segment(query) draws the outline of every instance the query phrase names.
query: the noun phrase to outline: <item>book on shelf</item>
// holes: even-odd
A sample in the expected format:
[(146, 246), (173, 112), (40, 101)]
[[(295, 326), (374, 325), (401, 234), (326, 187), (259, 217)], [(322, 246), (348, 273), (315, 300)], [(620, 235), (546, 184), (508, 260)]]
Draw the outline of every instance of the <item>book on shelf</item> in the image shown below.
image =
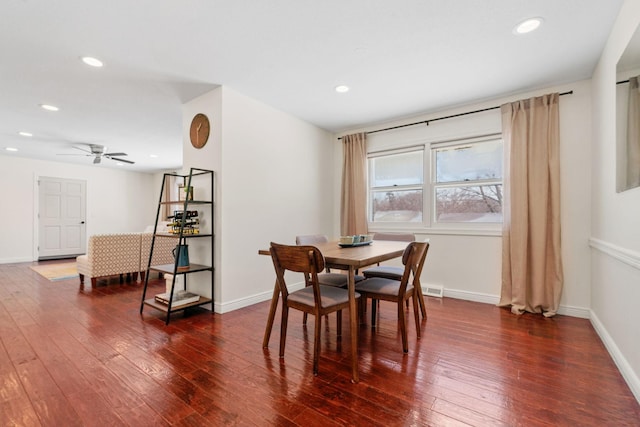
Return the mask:
[[(179, 290), (174, 293), (172, 303), (172, 307), (176, 307), (199, 301), (200, 295), (183, 290)], [(155, 295), (155, 300), (163, 304), (168, 305), (170, 297), (170, 293), (161, 293)]]

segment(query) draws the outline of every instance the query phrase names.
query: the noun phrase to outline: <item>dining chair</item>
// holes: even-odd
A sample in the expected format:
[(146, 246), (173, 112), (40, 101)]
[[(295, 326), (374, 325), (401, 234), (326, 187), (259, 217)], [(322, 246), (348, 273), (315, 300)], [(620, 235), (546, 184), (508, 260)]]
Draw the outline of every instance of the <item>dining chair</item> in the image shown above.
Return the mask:
[[(403, 267), (391, 266), (381, 266), (378, 262), (377, 266), (363, 271), (364, 278), (377, 277), (381, 277), (396, 280), (400, 280), (402, 276), (404, 269)], [(374, 233), (373, 240), (402, 241), (410, 242), (415, 241), (415, 235), (410, 233)], [(422, 308), (422, 298), (419, 301)], [(407, 308), (408, 306), (408, 300), (407, 302)]]
[[(318, 274), (318, 278), (321, 285), (340, 287), (346, 288), (348, 285), (348, 275), (341, 273), (331, 273), (331, 266), (326, 266), (326, 272)], [(324, 243), (329, 241), (327, 236), (319, 234), (312, 235), (300, 235), (296, 236), (296, 245), (314, 245), (318, 243)], [(355, 279), (356, 283), (365, 279), (364, 276), (356, 274)]]
[[(403, 267), (391, 266), (381, 266), (379, 265), (363, 271), (364, 278), (376, 277), (391, 278), (389, 279), (400, 280), (402, 276), (404, 269)], [(403, 241), (410, 242), (415, 241), (415, 235), (408, 233), (375, 233), (372, 240)]]
[(376, 300), (396, 302), (402, 338), (403, 352), (408, 353), (407, 328), (403, 303), (412, 300), (417, 337), (420, 338), (420, 325), (418, 309), (418, 293), (415, 281), (410, 279), (420, 276), (429, 247), (429, 242), (410, 242), (403, 253), (402, 261), (404, 266), (403, 274), (400, 280), (381, 277), (371, 277), (356, 284), (356, 290), (362, 297), (361, 304), (366, 305), (367, 298), (372, 299), (371, 318), (372, 328), (375, 328), (376, 320)]
[[(319, 283), (318, 272), (325, 268), (325, 261), (323, 255), (316, 247), (308, 245), (292, 246), (279, 244), (271, 242), (270, 251), (276, 274), (276, 278), (283, 300), (279, 357), (284, 358), (289, 307), (315, 316), (314, 341), (313, 374), (318, 375), (318, 363), (321, 339), (322, 321), (322, 316), (333, 312), (337, 312), (337, 336), (341, 337), (342, 310), (349, 307), (349, 295), (348, 290), (332, 286), (326, 286)], [(289, 293), (285, 279), (285, 271), (303, 273), (306, 286), (298, 291)], [(360, 296), (357, 292), (355, 296), (357, 302)]]

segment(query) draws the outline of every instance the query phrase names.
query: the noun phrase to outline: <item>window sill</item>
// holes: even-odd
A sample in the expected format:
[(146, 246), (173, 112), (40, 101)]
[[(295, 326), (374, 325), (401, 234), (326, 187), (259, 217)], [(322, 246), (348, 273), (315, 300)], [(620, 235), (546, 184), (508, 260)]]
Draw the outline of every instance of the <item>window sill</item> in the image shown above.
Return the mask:
[(394, 227), (372, 227), (370, 224), (369, 229), (369, 233), (382, 232), (395, 233), (409, 233), (425, 235), (441, 235), (464, 236), (500, 237), (502, 236), (502, 229), (490, 228), (472, 228), (436, 227), (427, 228), (402, 226)]

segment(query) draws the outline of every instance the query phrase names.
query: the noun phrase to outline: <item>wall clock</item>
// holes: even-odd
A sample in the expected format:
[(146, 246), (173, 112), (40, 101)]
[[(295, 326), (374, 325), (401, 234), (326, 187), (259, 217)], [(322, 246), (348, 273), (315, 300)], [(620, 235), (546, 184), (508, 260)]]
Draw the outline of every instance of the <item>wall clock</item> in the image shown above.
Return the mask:
[(199, 113), (194, 116), (192, 120), (190, 128), (190, 140), (193, 147), (198, 148), (202, 148), (206, 143), (208, 139), (210, 132), (210, 123), (208, 118), (205, 114)]

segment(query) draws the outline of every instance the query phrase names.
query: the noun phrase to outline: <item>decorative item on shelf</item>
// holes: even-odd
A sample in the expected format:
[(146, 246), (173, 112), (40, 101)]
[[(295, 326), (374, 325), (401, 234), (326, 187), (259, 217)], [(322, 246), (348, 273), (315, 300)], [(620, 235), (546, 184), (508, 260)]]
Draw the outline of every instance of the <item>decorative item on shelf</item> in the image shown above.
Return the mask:
[(189, 269), (189, 262), (188, 245), (178, 245), (171, 251), (175, 260), (177, 256), (177, 267), (178, 271), (183, 271)]
[[(199, 225), (198, 210), (190, 210), (192, 211), (187, 211), (184, 220), (183, 234), (187, 234), (191, 235), (195, 234), (199, 234)], [(179, 234), (182, 226), (183, 220), (183, 211), (179, 210), (175, 210), (174, 215), (167, 217), (173, 220), (169, 224), (170, 228), (169, 233), (174, 234)]]
[[(191, 303), (199, 301), (200, 297), (199, 295), (183, 290), (179, 290), (174, 293), (172, 301), (172, 307), (177, 307)], [(161, 293), (155, 295), (155, 300), (160, 303), (167, 305), (169, 305), (170, 293)]]
[(170, 293), (173, 285), (174, 293), (175, 293), (181, 290), (185, 290), (184, 275), (176, 275), (175, 277), (171, 274), (166, 273), (162, 276), (164, 276), (165, 282), (165, 293)]
[(186, 200), (193, 201), (193, 186), (187, 187), (179, 183), (178, 187), (178, 193), (179, 201), (184, 201)]

